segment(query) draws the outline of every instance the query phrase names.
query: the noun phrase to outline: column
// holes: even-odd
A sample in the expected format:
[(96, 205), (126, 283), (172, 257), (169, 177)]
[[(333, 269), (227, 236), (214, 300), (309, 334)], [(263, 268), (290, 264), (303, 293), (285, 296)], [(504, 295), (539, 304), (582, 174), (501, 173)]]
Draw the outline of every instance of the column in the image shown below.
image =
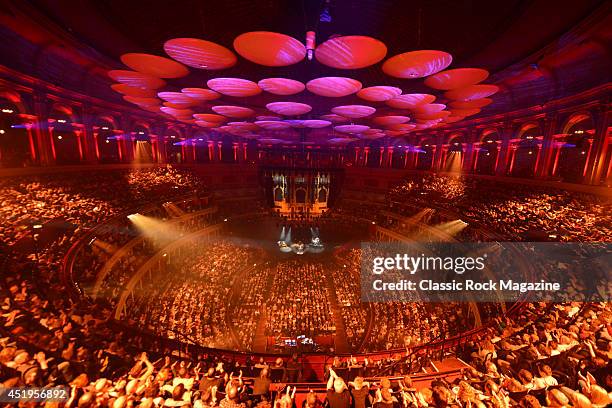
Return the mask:
[(46, 166), (55, 164), (55, 158), (52, 147), (52, 135), (50, 135), (49, 125), (47, 113), (47, 104), (46, 99), (43, 95), (36, 93), (33, 95), (35, 119), (36, 120), (34, 128), (35, 143), (38, 149), (38, 156), (40, 165)]
[(585, 163), (583, 169), (583, 174), (582, 172), (583, 177), (585, 177), (587, 173), (588, 168), (589, 160), (590, 159), (593, 146), (593, 140), (591, 139), (587, 139), (588, 143), (588, 149), (586, 155)]
[(475, 157), (472, 161), (471, 165), (470, 166), (470, 171), (474, 173), (478, 173), (478, 168), (477, 166), (479, 158), (480, 153), (479, 148), (475, 148), (477, 149), (473, 149), (473, 154)]
[(475, 148), (475, 143), (473, 142), (468, 142), (466, 148), (464, 152), (462, 152), (462, 171), (468, 173), (471, 171), (474, 153), (478, 154), (477, 150)]
[(512, 175), (514, 165), (515, 161), (516, 154), (518, 147), (519, 146), (513, 145), (511, 148), (511, 155), (510, 164), (508, 172), (508, 175)]
[(83, 142), (81, 138), (81, 137), (83, 134), (82, 130), (75, 129), (73, 132), (74, 132), (77, 142), (79, 154), (79, 157), (80, 161), (83, 161), (84, 154), (83, 149)]
[(606, 175), (610, 164), (606, 163), (607, 154), (609, 147), (609, 121), (610, 113), (603, 107), (594, 114), (595, 130), (595, 134), (591, 156), (588, 162), (587, 173), (585, 179), (585, 183), (595, 185), (599, 185), (602, 177)]
[(96, 127), (92, 132), (93, 137), (94, 149), (96, 157), (96, 161), (99, 161), (100, 159), (99, 144), (99, 133)]
[(535, 176), (541, 178), (547, 178), (552, 175), (552, 171), (555, 155), (555, 142), (554, 138), (557, 121), (557, 116), (556, 113), (546, 117), (544, 123), (544, 136), (542, 146), (542, 157), (539, 163), (540, 167), (534, 170)]
[(537, 151), (536, 162), (534, 166), (534, 174), (538, 166), (541, 159), (541, 155), (542, 147), (539, 143), (537, 146)]
[(54, 128), (51, 124), (47, 126), (48, 132), (48, 138), (50, 145), (54, 164), (57, 158), (55, 144), (53, 132)]
[(25, 123), (24, 125), (26, 129), (28, 136), (30, 151), (31, 156), (34, 163), (37, 159), (36, 148), (33, 135), (32, 128), (33, 127), (32, 123)]
[(246, 142), (242, 142), (242, 148), (243, 158), (246, 163), (248, 160), (248, 143)]
[(469, 128), (467, 136), (464, 150), (462, 152), (462, 165), (461, 167), (462, 171), (467, 173), (471, 172), (473, 160), (474, 160), (474, 154), (475, 150), (478, 155), (476, 148), (479, 145), (478, 140), (478, 134), (477, 129)]
[[(551, 173), (551, 176), (555, 176), (558, 167), (558, 163), (560, 155), (562, 148), (562, 144), (558, 144), (555, 149), (554, 161)], [(538, 156), (539, 154), (539, 148), (538, 150)]]
[(99, 158), (99, 154), (97, 140), (93, 123), (93, 117), (88, 106), (83, 108), (83, 118), (81, 139), (83, 147), (83, 158), (81, 159), (89, 163), (94, 164), (98, 162)]
[(506, 176), (508, 168), (508, 162), (510, 157), (511, 151), (511, 141), (513, 138), (513, 129), (511, 123), (508, 122), (504, 124), (503, 130), (501, 136), (501, 145), (498, 144), (498, 152), (496, 160), (495, 175), (500, 176)]
[(214, 141), (209, 141), (208, 144), (208, 152), (209, 162), (211, 162), (215, 161), (214, 146)]
[(440, 156), (440, 163), (438, 169), (438, 171), (442, 171), (442, 172), (446, 171), (446, 163), (448, 155), (449, 147), (448, 145), (443, 145), (441, 151), (443, 152)]
[(122, 131), (115, 130), (114, 132), (115, 136), (115, 140), (117, 147), (117, 152), (119, 161), (122, 162), (125, 155), (124, 153), (123, 140)]

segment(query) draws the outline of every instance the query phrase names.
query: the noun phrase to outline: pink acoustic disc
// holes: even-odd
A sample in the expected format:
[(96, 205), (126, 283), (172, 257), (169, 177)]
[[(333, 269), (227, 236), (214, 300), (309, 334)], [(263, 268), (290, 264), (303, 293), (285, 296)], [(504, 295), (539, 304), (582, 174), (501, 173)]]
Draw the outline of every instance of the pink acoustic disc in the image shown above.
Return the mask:
[(192, 38), (177, 38), (166, 41), (164, 45), (164, 49), (167, 54), (174, 59), (188, 66), (201, 69), (212, 70), (218, 70), (231, 67), (236, 64), (237, 59), (234, 53), (228, 49), (216, 43), (200, 39)]

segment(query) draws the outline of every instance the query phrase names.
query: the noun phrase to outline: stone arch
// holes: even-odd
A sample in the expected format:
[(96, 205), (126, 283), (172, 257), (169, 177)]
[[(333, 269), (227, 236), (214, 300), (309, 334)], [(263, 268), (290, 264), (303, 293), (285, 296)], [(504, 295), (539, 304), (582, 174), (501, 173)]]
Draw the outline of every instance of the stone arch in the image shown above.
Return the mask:
[(585, 121), (589, 121), (592, 127), (594, 122), (593, 117), (591, 113), (587, 111), (579, 111), (581, 112), (576, 112), (570, 115), (564, 123), (560, 130), (564, 134), (570, 133), (570, 130), (576, 125)]

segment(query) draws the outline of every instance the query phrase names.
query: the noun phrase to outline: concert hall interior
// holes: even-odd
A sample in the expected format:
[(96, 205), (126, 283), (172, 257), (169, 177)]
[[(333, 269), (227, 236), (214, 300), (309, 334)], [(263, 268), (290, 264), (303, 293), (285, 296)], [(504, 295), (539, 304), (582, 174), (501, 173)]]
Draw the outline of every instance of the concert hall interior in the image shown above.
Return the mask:
[(0, 11), (0, 405), (60, 407), (355, 408), (470, 407), (603, 407), (612, 405), (612, 148), (611, 143), (612, 2), (600, 0), (175, 0), (3, 0)]

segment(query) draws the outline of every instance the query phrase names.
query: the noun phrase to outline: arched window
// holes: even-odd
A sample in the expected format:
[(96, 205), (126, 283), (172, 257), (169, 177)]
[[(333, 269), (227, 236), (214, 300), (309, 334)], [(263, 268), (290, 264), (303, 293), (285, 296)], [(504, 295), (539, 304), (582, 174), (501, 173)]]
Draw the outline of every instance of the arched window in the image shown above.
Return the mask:
[(475, 173), (489, 175), (494, 175), (498, 158), (500, 146), (500, 138), (497, 130), (491, 130), (487, 132), (483, 132), (479, 145), (474, 147), (475, 151), (473, 155), (473, 161), (472, 165)]
[(511, 154), (509, 166), (510, 166), (508, 171), (510, 175), (520, 177), (533, 177), (534, 174), (542, 155), (541, 146), (542, 140), (542, 136), (540, 127), (536, 125), (523, 126), (519, 132), (520, 141), (514, 146), (514, 150)]
[(556, 140), (556, 147), (555, 155), (553, 159), (553, 176), (560, 177), (563, 181), (572, 182), (581, 182), (586, 172), (586, 166), (593, 147), (594, 125), (592, 118), (588, 113), (580, 113), (571, 116), (564, 127), (563, 132)]

